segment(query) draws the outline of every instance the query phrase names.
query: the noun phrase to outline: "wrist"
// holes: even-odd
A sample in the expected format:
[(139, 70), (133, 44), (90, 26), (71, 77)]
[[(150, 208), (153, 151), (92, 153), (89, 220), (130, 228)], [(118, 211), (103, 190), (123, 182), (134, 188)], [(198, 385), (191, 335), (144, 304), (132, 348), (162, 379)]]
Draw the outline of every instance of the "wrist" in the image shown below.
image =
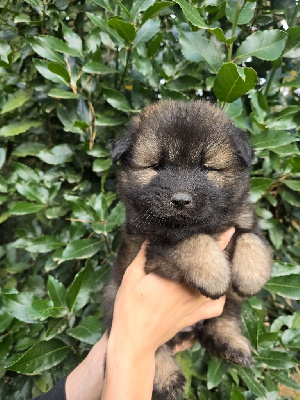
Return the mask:
[(127, 334), (112, 329), (108, 340), (107, 353), (107, 359), (112, 358), (121, 362), (123, 360), (135, 362), (141, 362), (144, 360), (149, 360), (154, 359), (156, 350), (157, 349), (155, 345), (145, 343), (145, 341), (142, 337), (141, 340), (135, 336)]

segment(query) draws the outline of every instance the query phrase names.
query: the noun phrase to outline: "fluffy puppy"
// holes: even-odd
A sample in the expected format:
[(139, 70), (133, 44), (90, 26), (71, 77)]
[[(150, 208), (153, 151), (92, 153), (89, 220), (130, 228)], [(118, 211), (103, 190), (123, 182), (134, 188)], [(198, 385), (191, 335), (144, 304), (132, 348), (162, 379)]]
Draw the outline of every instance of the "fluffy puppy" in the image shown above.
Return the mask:
[[(148, 239), (146, 270), (173, 281), (184, 282), (204, 295), (214, 299), (226, 294), (226, 303), (221, 316), (197, 324), (187, 332), (178, 334), (167, 344), (158, 349), (156, 356), (156, 374), (154, 384), (154, 396), (160, 400), (174, 400), (180, 397), (184, 389), (185, 380), (172, 355), (171, 347), (188, 335), (197, 335), (201, 344), (211, 352), (243, 366), (249, 366), (251, 362), (251, 348), (249, 342), (242, 334), (240, 326), (240, 309), (243, 298), (257, 293), (269, 278), (271, 266), (271, 251), (260, 230), (252, 207), (249, 201), (249, 169), (254, 155), (246, 134), (237, 129), (222, 111), (209, 103), (203, 102), (164, 101), (149, 106), (137, 117), (133, 118), (126, 134), (116, 145), (111, 153), (113, 162), (121, 161), (118, 176), (118, 192), (127, 209), (126, 222), (123, 228), (123, 239), (104, 294), (104, 314), (107, 327), (111, 326), (114, 300), (124, 272), (136, 255), (144, 241)], [(217, 236), (233, 226), (236, 231), (226, 251), (222, 253), (216, 242)]]

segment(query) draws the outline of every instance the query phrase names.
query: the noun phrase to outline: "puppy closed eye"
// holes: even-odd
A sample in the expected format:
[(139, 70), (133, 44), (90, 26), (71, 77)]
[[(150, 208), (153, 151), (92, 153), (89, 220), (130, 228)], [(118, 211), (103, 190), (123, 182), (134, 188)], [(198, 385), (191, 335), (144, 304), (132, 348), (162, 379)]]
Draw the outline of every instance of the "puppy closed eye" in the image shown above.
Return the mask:
[(219, 168), (206, 165), (202, 165), (201, 168), (203, 171), (207, 172), (211, 171), (220, 172), (224, 170), (224, 168)]
[(162, 170), (164, 167), (162, 163), (160, 162), (156, 162), (158, 163), (155, 163), (146, 167), (143, 168), (148, 169), (154, 169), (156, 171)]

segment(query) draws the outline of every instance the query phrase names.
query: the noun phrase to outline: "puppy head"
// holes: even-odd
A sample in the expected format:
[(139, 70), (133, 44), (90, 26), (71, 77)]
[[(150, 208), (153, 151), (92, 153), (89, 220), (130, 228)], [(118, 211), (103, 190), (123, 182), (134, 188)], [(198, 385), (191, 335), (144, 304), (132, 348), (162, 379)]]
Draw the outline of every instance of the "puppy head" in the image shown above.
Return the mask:
[(241, 203), (248, 195), (248, 171), (253, 158), (253, 151), (246, 135), (238, 130), (221, 110), (208, 103), (200, 101), (195, 102), (165, 101), (147, 107), (141, 115), (133, 119), (124, 138), (117, 143), (111, 154), (113, 162), (121, 160), (121, 167), (119, 171), (119, 192), (127, 207), (127, 217), (142, 228), (155, 230), (162, 226), (174, 229), (195, 226), (202, 232), (213, 233), (223, 229), (240, 209)]

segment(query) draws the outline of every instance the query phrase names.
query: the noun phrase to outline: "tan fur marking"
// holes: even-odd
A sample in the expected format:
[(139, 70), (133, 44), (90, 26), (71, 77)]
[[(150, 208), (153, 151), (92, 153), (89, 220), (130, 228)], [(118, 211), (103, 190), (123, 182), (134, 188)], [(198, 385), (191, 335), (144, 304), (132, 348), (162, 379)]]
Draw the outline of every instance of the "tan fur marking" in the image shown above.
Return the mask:
[(247, 296), (252, 295), (258, 292), (268, 280), (270, 276), (271, 266), (271, 253), (269, 248), (265, 244), (257, 235), (250, 233), (243, 233), (237, 240), (234, 254), (232, 262), (232, 276), (234, 285), (238, 290), (241, 293)]
[(253, 220), (253, 211), (251, 206), (246, 204), (245, 204), (243, 208), (243, 212), (237, 217), (236, 222), (235, 220), (237, 226), (246, 229), (250, 229), (252, 226), (254, 221)]
[(138, 172), (134, 174), (134, 178), (137, 182), (143, 186), (149, 184), (153, 178), (157, 175), (157, 171), (156, 171), (153, 169), (149, 168), (142, 171), (138, 171)]
[[(239, 324), (237, 320), (232, 318), (224, 318), (220, 317), (222, 318), (217, 318), (213, 320), (209, 327), (209, 334), (216, 338), (220, 339), (230, 347), (231, 349), (240, 350), (244, 353), (250, 356), (251, 354), (249, 342), (240, 332), (240, 328)], [(229, 358), (230, 354), (224, 354), (224, 356)]]
[(133, 159), (137, 165), (143, 167), (147, 167), (153, 165), (159, 161), (160, 154), (158, 141), (155, 135), (151, 132), (143, 132), (143, 135), (137, 138), (137, 140), (133, 149)]
[(182, 242), (177, 247), (174, 255), (178, 265), (180, 266), (184, 273), (187, 281), (199, 287), (200, 291), (202, 287), (207, 293), (214, 295), (223, 294), (227, 291), (230, 281), (230, 268), (227, 260), (214, 239), (210, 236), (201, 234), (193, 237)]
[(165, 345), (159, 347), (155, 355), (155, 374), (154, 385), (156, 389), (160, 391), (167, 387), (171, 385), (175, 377), (180, 370), (173, 357), (171, 350)]

